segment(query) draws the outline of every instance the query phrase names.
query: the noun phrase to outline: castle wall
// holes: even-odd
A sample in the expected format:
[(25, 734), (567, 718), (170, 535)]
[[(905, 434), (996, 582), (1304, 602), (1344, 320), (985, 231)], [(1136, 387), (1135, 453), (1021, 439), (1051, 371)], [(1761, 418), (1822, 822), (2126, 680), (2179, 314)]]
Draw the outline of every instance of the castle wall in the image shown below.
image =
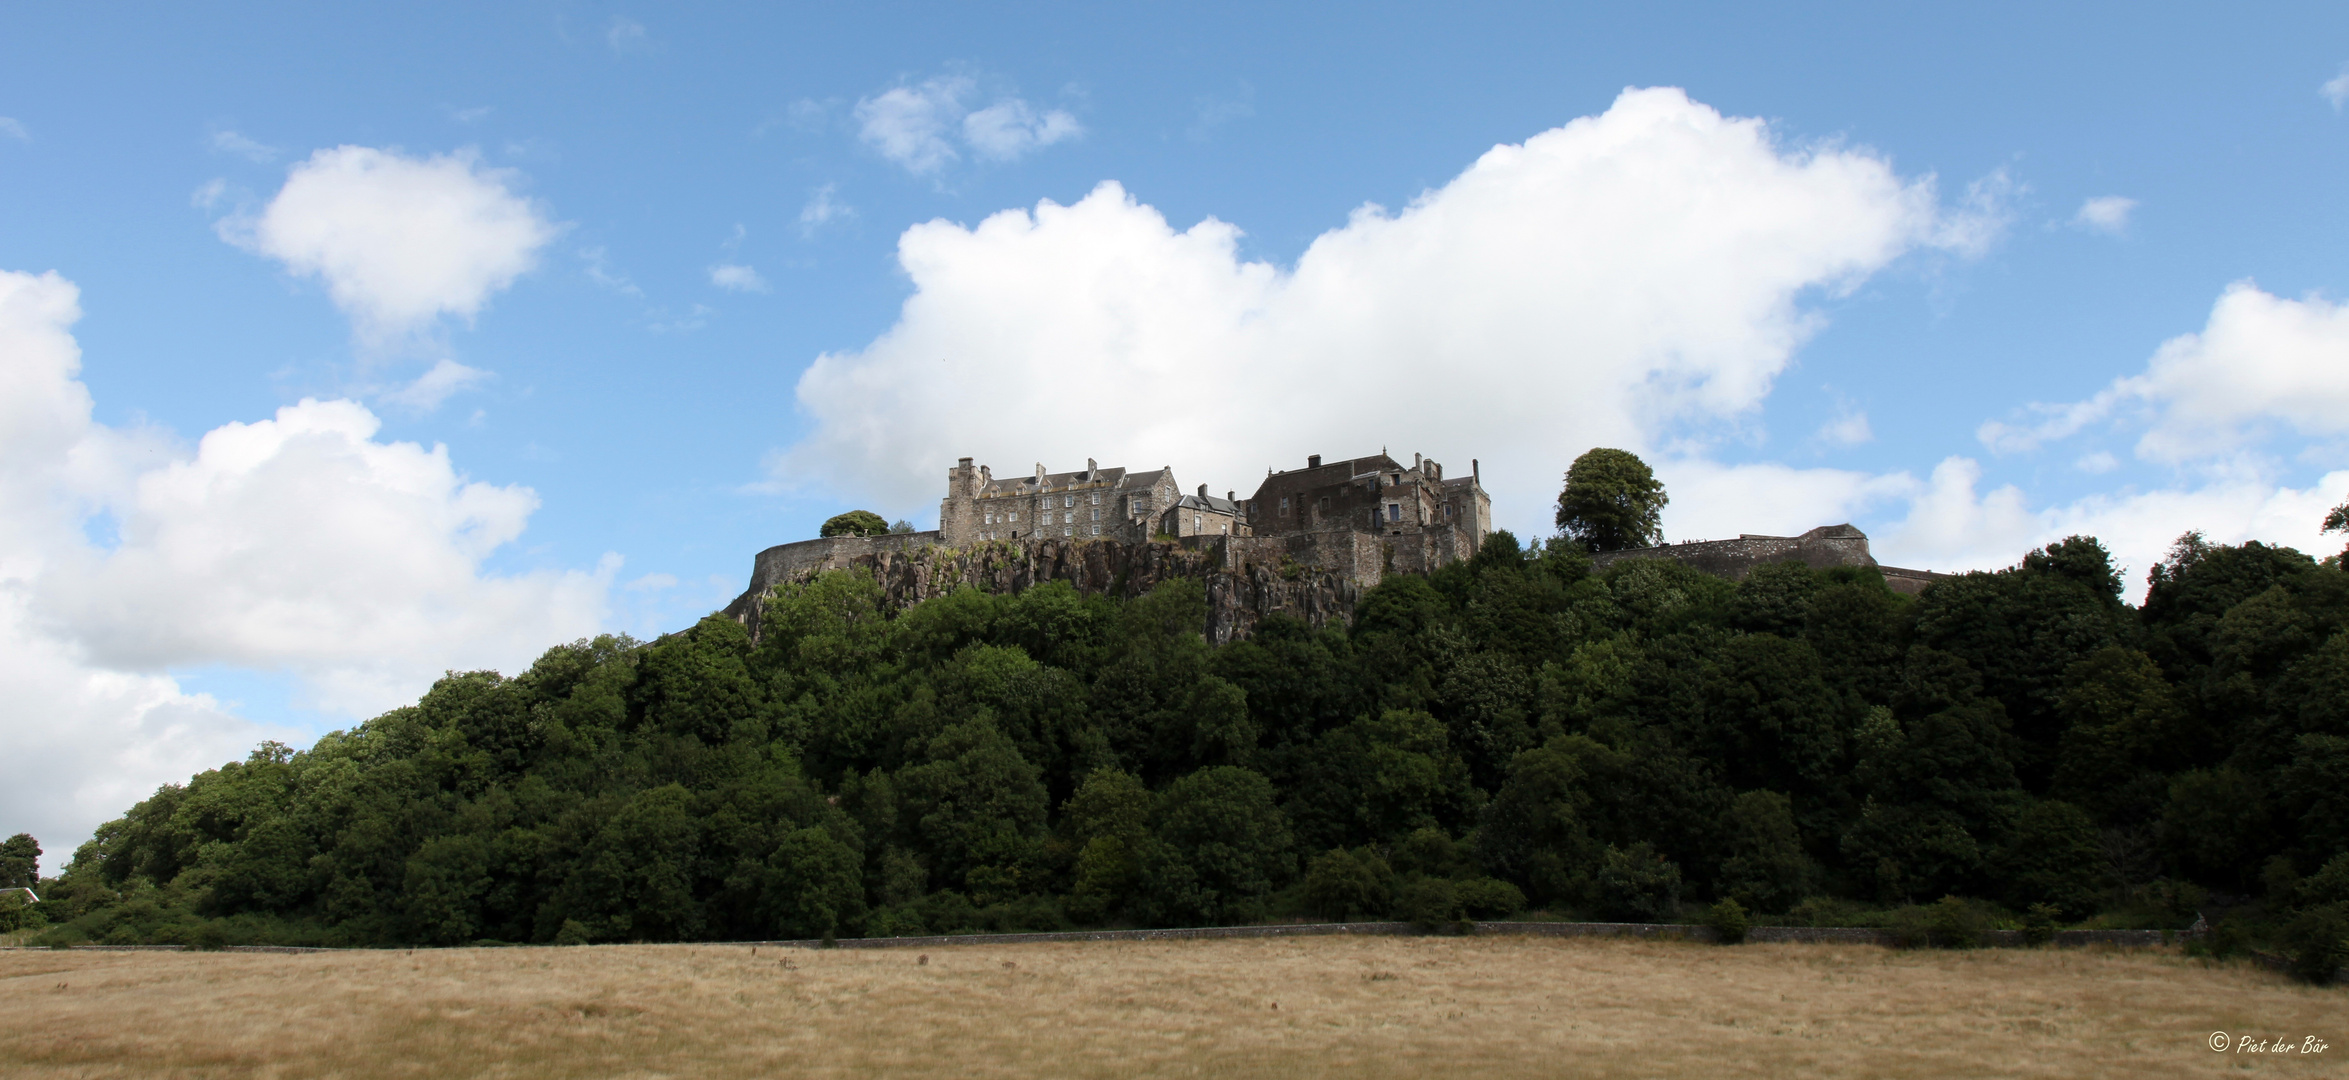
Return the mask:
[(1850, 566), (1875, 567), (1893, 591), (1914, 596), (1929, 585), (1950, 575), (1881, 565), (1871, 556), (1867, 535), (1847, 524), (1818, 527), (1796, 537), (1746, 535), (1733, 540), (1702, 541), (1595, 554), (1591, 557), (1595, 569), (1626, 559), (1668, 558), (1717, 577), (1741, 581), (1757, 567), (1775, 562), (1796, 561), (1815, 569)]

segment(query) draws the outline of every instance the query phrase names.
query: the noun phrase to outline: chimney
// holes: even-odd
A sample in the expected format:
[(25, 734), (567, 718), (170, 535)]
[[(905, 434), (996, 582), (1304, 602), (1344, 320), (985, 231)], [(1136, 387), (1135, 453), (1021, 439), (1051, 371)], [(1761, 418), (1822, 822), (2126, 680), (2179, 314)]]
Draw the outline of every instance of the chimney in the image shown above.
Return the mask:
[(1472, 458), (1472, 476), (1477, 482), (1481, 487), (1481, 479), (1480, 462), (1476, 459)]
[(971, 457), (962, 457), (958, 459), (958, 466), (965, 469), (971, 467), (974, 459)]
[(1087, 480), (1093, 479), (1093, 474), (1099, 470), (1095, 459), (1087, 458)]
[(1422, 469), (1422, 458), (1420, 453), (1414, 452), (1414, 470), (1418, 470)]
[(1035, 467), (1035, 481), (1040, 487), (1044, 483), (1047, 473), (1044, 463), (1038, 462)]
[(1197, 495), (1203, 500), (1208, 497), (1207, 485), (1201, 483), (1198, 487)]
[(1321, 455), (1316, 454), (1308, 456), (1308, 468), (1319, 468), (1322, 463)]
[(1236, 504), (1236, 492), (1227, 489), (1227, 501)]

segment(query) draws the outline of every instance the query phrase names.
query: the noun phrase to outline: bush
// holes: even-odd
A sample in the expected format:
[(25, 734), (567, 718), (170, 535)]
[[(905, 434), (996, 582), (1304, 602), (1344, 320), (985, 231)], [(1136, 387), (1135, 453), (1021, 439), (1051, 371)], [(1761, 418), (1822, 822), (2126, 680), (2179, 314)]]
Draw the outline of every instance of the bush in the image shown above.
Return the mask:
[(1677, 913), (1681, 876), (1678, 865), (1659, 854), (1643, 840), (1627, 849), (1608, 847), (1595, 881), (1598, 905), (1605, 917), (1627, 921), (1660, 922), (1669, 920)]
[(1750, 929), (1750, 922), (1746, 911), (1735, 899), (1723, 898), (1709, 908), (1706, 915), (1706, 924), (1714, 930), (1717, 943), (1725, 945), (1739, 944), (1745, 941)]
[(2279, 942), (2285, 950), (2290, 972), (2294, 977), (2316, 984), (2328, 984), (2349, 960), (2349, 903), (2335, 903), (2312, 908), (2302, 912), (2286, 925)]
[(1463, 907), (1458, 891), (1453, 882), (1442, 878), (1418, 877), (1404, 886), (1399, 897), (1398, 912), (1404, 920), (1430, 930), (1454, 926), (1464, 921)]
[(1308, 905), (1317, 915), (1332, 921), (1367, 918), (1388, 909), (1391, 898), (1391, 873), (1384, 862), (1373, 855), (1353, 853), (1343, 848), (1336, 848), (1314, 859), (1309, 866), (1305, 882), (1305, 897)]
[(1455, 883), (1455, 889), (1462, 907), (1470, 917), (1484, 919), (1506, 918), (1522, 910), (1526, 902), (1524, 895), (1515, 885), (1487, 877), (1478, 877)]
[(2034, 946), (2046, 944), (2052, 940), (2061, 915), (2061, 910), (2054, 905), (2046, 903), (2036, 903), (2029, 906), (2023, 921), (2022, 930), (2025, 942)]
[(1906, 948), (1930, 947), (1960, 949), (1978, 947), (1987, 921), (1973, 905), (1955, 896), (1946, 896), (1932, 905), (1909, 905), (1898, 910), (1894, 915), (1891, 928), (1897, 945)]

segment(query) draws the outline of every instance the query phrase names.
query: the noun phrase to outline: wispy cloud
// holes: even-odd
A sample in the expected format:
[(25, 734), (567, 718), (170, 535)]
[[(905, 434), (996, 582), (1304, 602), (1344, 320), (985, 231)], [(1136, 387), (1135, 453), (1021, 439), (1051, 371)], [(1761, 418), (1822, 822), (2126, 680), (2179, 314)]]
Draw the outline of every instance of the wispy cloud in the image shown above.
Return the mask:
[(811, 236), (828, 224), (853, 218), (856, 212), (851, 206), (835, 199), (837, 184), (827, 183), (814, 191), (800, 212), (798, 220), (803, 238)]
[(2116, 195), (2094, 197), (2086, 199), (2073, 218), (2073, 224), (2078, 227), (2117, 236), (2125, 233), (2132, 213), (2139, 204), (2135, 199)]
[(491, 372), (467, 366), (443, 357), (430, 369), (412, 383), (380, 395), (381, 400), (423, 413), (431, 412), (457, 392), (479, 384), (491, 376)]
[(916, 175), (933, 175), (961, 158), (965, 149), (986, 160), (1012, 162), (1036, 149), (1081, 136), (1084, 130), (1073, 114), (1061, 109), (1040, 109), (1019, 98), (1007, 95), (982, 108), (972, 109), (968, 103), (979, 95), (977, 81), (969, 76), (947, 75), (893, 88), (858, 101), (853, 111), (861, 140), (884, 157)]
[(648, 33), (644, 25), (626, 17), (615, 15), (606, 30), (605, 37), (608, 45), (616, 53), (624, 54), (643, 49), (649, 45)]
[(643, 298), (643, 291), (625, 275), (612, 269), (605, 248), (599, 246), (582, 249), (577, 253), (583, 264), (583, 270), (590, 280), (603, 287), (628, 296)]
[(209, 141), (213, 150), (237, 155), (258, 163), (265, 163), (275, 159), (282, 152), (277, 148), (260, 142), (233, 130), (223, 129), (213, 133)]
[(471, 124), (487, 118), (494, 111), (492, 106), (477, 106), (452, 110), (450, 114), (453, 119), (460, 123)]
[(720, 264), (710, 268), (709, 275), (712, 284), (720, 288), (737, 292), (768, 292), (768, 284), (752, 266), (737, 264)]
[(2344, 64), (2340, 74), (2320, 86), (2319, 92), (2332, 106), (2336, 112), (2341, 112), (2345, 105), (2349, 105), (2349, 64)]
[(5, 135), (27, 143), (32, 140), (28, 129), (23, 123), (12, 117), (0, 116), (0, 135)]
[(1202, 96), (1195, 99), (1195, 118), (1186, 130), (1186, 137), (1193, 142), (1206, 142), (1217, 128), (1234, 121), (1254, 117), (1253, 87), (1243, 81), (1237, 95), (1232, 97)]

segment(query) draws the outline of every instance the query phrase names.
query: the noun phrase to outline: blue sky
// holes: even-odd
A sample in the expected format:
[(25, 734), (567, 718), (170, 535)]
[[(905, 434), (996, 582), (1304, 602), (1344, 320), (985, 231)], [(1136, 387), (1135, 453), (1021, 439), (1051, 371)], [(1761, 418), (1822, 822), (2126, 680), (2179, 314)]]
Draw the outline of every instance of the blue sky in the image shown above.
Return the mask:
[(1246, 493), (1256, 469), (1379, 449), (1482, 461), (1502, 525), (1539, 533), (1564, 465), (1591, 444), (1633, 446), (1672, 483), (1675, 539), (1858, 521), (1887, 562), (1939, 569), (1999, 566), (2068, 531), (2102, 535), (2136, 578), (2182, 529), (2316, 547), (2320, 513), (2349, 493), (2349, 353), (2342, 178), (2349, 173), (2349, 13), (2335, 5), (1759, 9), (1753, 5), (1135, 6), (803, 5), (752, 12), (561, 4), (13, 9), (0, 21), (0, 358), (19, 406), (0, 412), (14, 527), (0, 543), (10, 684), (28, 708), (6, 721), (0, 827), (77, 836), (145, 791), (272, 735), (298, 742), (412, 697), (444, 667), (519, 667), (547, 643), (608, 629), (648, 636), (686, 625), (739, 590), (753, 553), (857, 505), (929, 524), (945, 467), (964, 453), (1012, 470), (1095, 457)]

